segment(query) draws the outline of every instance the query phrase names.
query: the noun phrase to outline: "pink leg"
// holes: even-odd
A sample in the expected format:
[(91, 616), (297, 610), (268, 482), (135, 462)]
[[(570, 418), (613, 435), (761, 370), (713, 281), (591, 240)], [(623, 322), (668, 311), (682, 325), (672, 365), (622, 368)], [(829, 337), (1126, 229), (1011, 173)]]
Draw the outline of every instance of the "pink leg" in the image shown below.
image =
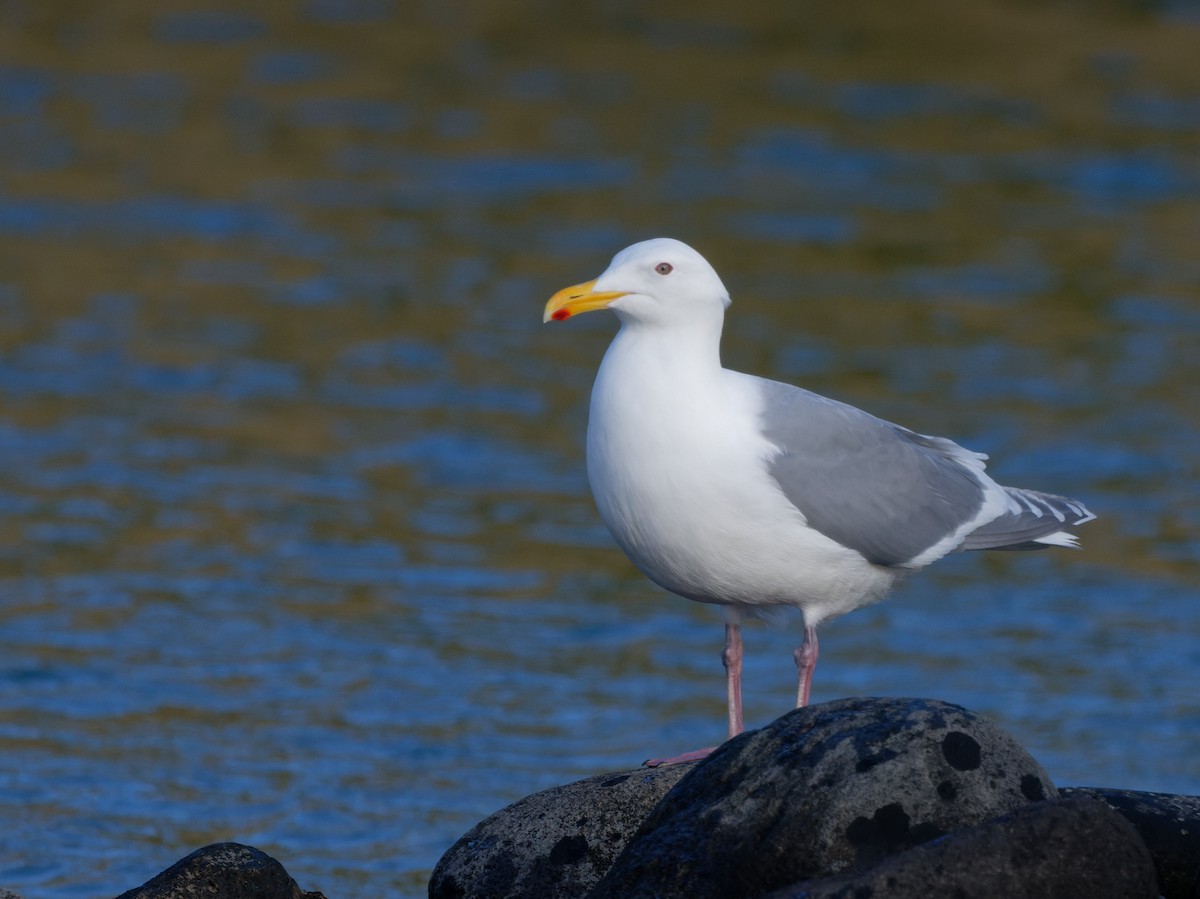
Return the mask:
[(725, 627), (726, 642), (722, 655), (723, 664), (726, 670), (729, 736), (731, 738), (743, 732), (744, 728), (743, 720), (741, 684), (743, 649), (739, 623), (727, 623)]
[(794, 658), (798, 671), (797, 709), (808, 705), (813, 673), (818, 659), (818, 644), (815, 627), (805, 627), (805, 638), (803, 643), (794, 653)]
[[(741, 682), (743, 647), (740, 632), (740, 624), (733, 622), (727, 622), (725, 628), (725, 644), (722, 654), (722, 661), (726, 670), (729, 735), (731, 739), (744, 731), (741, 695)], [(715, 746), (704, 749), (687, 752), (673, 757), (649, 759), (642, 764), (647, 767), (655, 767), (705, 758), (714, 751)]]

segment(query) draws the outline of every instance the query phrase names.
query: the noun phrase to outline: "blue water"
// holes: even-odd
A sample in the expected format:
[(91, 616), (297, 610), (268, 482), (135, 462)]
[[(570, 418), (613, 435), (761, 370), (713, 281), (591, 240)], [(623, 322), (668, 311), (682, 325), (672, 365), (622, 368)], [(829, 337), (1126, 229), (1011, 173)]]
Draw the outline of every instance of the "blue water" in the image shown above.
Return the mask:
[[(724, 724), (719, 615), (653, 588), (615, 550), (590, 503), (582, 460), (588, 389), (615, 322), (601, 315), (543, 328), (540, 307), (557, 288), (597, 275), (621, 246), (658, 233), (684, 238), (711, 258), (734, 296), (724, 340), (727, 365), (801, 384), (989, 454), (1000, 481), (1078, 496), (1097, 512), (1080, 552), (955, 556), (909, 581), (888, 601), (824, 626), (814, 702), (855, 694), (935, 696), (986, 713), (1028, 745), (1057, 782), (1200, 794), (1200, 299), (1196, 93), (1195, 24), (1175, 11), (934, 4), (898, 14), (882, 2), (797, 22), (792, 4), (583, 6), (562, 20), (521, 2), (503, 10), (325, 0), (231, 13), (197, 2), (66, 13), (34, 5), (0, 4), (0, 11), (0, 467), (0, 817), (0, 884), (33, 899), (117, 895), (209, 841), (238, 840), (274, 853), (303, 885), (334, 897), (419, 896), (438, 856), (479, 818), (534, 790), (720, 740)], [(747, 630), (747, 723), (759, 726), (787, 710), (794, 693), (795, 620)]]

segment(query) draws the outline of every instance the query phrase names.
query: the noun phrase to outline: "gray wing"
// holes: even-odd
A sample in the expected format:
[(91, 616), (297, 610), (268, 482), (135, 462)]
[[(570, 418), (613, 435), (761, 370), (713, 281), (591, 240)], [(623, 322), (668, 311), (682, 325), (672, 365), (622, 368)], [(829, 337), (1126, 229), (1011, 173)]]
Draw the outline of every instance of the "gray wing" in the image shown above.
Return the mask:
[(1050, 545), (1075, 546), (1074, 538), (1066, 535), (1067, 529), (1091, 520), (1095, 517), (1080, 501), (1032, 490), (1004, 487), (1005, 491), (1013, 501), (1006, 512), (967, 535), (958, 549), (965, 550), (1020, 550), (1043, 549)]
[(988, 487), (977, 473), (981, 457), (945, 439), (922, 436), (857, 409), (792, 386), (772, 381), (761, 381), (764, 397), (763, 423), (765, 436), (782, 450), (769, 464), (769, 471), (789, 500), (803, 513), (811, 527), (879, 565), (902, 566), (967, 524), (979, 514)]

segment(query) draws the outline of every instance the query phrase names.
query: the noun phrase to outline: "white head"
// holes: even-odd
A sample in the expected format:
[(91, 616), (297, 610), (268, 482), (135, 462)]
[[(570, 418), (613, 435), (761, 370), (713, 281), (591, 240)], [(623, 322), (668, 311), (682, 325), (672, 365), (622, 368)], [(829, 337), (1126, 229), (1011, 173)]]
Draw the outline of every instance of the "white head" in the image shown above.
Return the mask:
[(657, 238), (635, 244), (618, 253), (603, 274), (593, 281), (569, 287), (555, 294), (545, 307), (544, 321), (565, 319), (580, 313), (605, 308), (615, 311), (624, 324), (648, 324), (675, 325), (699, 321), (716, 324), (719, 330), (724, 310), (730, 304), (729, 295), (715, 270), (699, 253), (680, 241), (669, 238)]

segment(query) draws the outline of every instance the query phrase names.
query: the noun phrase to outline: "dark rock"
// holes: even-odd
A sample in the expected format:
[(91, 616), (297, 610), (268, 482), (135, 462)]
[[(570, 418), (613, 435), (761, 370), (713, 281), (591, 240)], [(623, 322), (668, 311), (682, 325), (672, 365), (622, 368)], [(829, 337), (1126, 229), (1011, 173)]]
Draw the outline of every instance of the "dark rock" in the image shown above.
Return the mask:
[(116, 899), (190, 899), (201, 896), (211, 899), (326, 899), (320, 892), (303, 892), (278, 861), (258, 849), (235, 843), (219, 843), (204, 847), (187, 856), (140, 887), (122, 894)]
[(1068, 798), (1032, 804), (1010, 814), (902, 852), (863, 872), (801, 883), (769, 894), (765, 899), (853, 899), (884, 896), (888, 899), (925, 899), (930, 896), (951, 896), (965, 899), (1154, 899), (1158, 896), (1153, 863), (1149, 851), (1130, 823), (1100, 801), (1084, 798)]
[(6, 888), (0, 887), (0, 899), (22, 899), (17, 893)]
[(1161, 893), (1167, 899), (1200, 899), (1200, 797), (1113, 789), (1080, 787), (1060, 790), (1066, 797), (1088, 797), (1103, 801), (1131, 823), (1147, 846), (1154, 861)]
[(962, 708), (933, 700), (854, 698), (795, 710), (762, 729), (731, 740), (694, 768), (649, 815), (641, 830), (593, 892), (594, 899), (623, 899), (640, 896), (751, 897), (807, 879), (865, 869), (898, 852), (1058, 794), (1048, 776), (1020, 745), (986, 720)]
[(502, 809), (474, 827), (443, 855), (433, 872), (428, 891), (429, 899), (475, 899), (580, 897), (593, 887), (626, 845), (654, 805), (695, 763), (602, 775), (540, 792)]

